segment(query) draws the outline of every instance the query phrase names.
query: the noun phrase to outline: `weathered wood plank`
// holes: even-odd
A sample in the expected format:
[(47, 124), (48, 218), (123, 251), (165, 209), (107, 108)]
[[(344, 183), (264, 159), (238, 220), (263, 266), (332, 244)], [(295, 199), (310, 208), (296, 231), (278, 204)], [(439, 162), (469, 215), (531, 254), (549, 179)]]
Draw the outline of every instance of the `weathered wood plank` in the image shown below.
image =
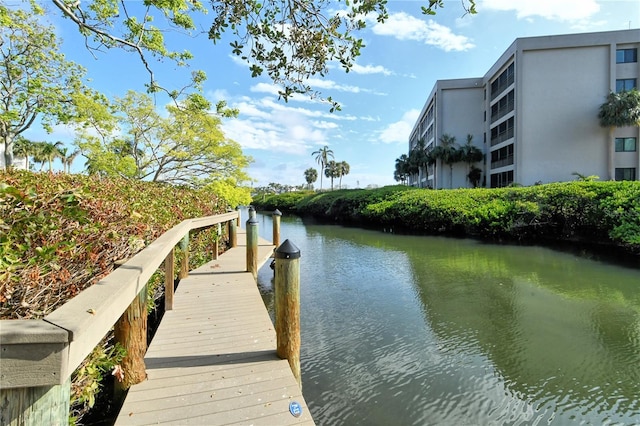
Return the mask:
[[(116, 423), (122, 425), (159, 424), (189, 425), (250, 424), (263, 425), (314, 424), (299, 387), (286, 360), (282, 360), (277, 356), (275, 331), (252, 274), (246, 271), (245, 234), (238, 230), (238, 246), (227, 251), (217, 259), (189, 273), (189, 277), (181, 281), (174, 298), (174, 309), (166, 313), (145, 357), (148, 379), (131, 388)], [(273, 252), (273, 246), (260, 239), (258, 250), (258, 262), (261, 267)], [(296, 419), (289, 411), (289, 402), (296, 400), (303, 408), (303, 415)]]

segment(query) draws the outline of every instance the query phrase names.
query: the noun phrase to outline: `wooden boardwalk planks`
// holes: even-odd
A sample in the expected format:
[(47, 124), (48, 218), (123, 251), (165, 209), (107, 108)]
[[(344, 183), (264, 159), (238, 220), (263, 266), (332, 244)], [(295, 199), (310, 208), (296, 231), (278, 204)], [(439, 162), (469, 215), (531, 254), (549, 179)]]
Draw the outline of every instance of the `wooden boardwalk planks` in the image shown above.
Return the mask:
[[(117, 425), (170, 424), (175, 425), (225, 425), (229, 424), (282, 425), (314, 424), (301, 392), (286, 360), (280, 360), (276, 354), (276, 335), (253, 276), (246, 271), (246, 235), (239, 229), (237, 247), (229, 250), (215, 260), (191, 272), (188, 278), (181, 280), (175, 295), (174, 310), (166, 312), (145, 357), (148, 379), (131, 388), (116, 421)], [(275, 248), (262, 238), (259, 242), (259, 265), (263, 264)], [(289, 405), (294, 400), (302, 406), (302, 415), (296, 419), (289, 411)]]

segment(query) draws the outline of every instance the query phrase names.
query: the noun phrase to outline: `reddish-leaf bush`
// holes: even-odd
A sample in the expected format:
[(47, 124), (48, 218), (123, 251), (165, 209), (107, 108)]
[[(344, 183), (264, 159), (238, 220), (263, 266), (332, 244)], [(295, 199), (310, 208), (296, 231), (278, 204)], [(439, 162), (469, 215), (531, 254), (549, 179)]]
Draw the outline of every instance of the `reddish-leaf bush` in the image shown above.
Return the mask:
[[(210, 192), (176, 187), (155, 183), (63, 174), (46, 174), (21, 171), (0, 171), (0, 319), (20, 319), (41, 318), (112, 271), (116, 261), (128, 259), (167, 230), (187, 218), (211, 215), (226, 212), (227, 204)], [(208, 239), (206, 233), (197, 233)]]

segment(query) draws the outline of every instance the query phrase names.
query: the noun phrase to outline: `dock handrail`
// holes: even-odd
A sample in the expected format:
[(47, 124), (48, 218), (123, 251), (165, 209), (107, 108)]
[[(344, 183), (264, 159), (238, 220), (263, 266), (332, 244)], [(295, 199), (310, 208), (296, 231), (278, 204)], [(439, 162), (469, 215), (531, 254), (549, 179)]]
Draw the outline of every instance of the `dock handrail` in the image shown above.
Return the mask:
[[(12, 389), (38, 388), (37, 394), (46, 394), (49, 388), (68, 387), (70, 376), (115, 324), (146, 285), (153, 273), (168, 259), (173, 270), (173, 255), (175, 247), (188, 236), (190, 231), (229, 222), (228, 233), (234, 234), (239, 216), (239, 211), (185, 220), (167, 231), (130, 259), (98, 282), (85, 290), (42, 319), (34, 320), (0, 320), (0, 390), (3, 398), (9, 398)], [(165, 280), (173, 292), (173, 278)], [(235, 236), (230, 235), (230, 244), (234, 245)], [(68, 401), (65, 408), (68, 414)]]

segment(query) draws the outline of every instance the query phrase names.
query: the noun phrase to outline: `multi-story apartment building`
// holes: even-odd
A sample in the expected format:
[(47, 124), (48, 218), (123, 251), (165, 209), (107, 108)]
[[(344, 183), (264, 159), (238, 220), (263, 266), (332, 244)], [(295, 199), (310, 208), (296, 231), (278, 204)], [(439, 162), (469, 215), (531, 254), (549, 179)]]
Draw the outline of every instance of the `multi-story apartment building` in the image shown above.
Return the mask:
[[(515, 182), (524, 185), (573, 180), (576, 172), (583, 175), (596, 175), (603, 179), (638, 180), (640, 167), (639, 127), (614, 128), (613, 132), (599, 125), (598, 111), (609, 93), (637, 88), (640, 75), (637, 52), (640, 45), (640, 29), (630, 30), (523, 38), (516, 39), (482, 78), (437, 80), (410, 135), (409, 152), (422, 140), (428, 151), (438, 145), (443, 135), (454, 136), (458, 144), (465, 144), (468, 135), (472, 135), (474, 144), (485, 154), (485, 161), (475, 165), (483, 171), (481, 183), (488, 187), (501, 187)], [(453, 164), (453, 169), (439, 161), (410, 178), (409, 185), (436, 188), (454, 188), (471, 186), (467, 177), (469, 166), (462, 162)], [(614, 152), (609, 152), (609, 146), (615, 146)]]

